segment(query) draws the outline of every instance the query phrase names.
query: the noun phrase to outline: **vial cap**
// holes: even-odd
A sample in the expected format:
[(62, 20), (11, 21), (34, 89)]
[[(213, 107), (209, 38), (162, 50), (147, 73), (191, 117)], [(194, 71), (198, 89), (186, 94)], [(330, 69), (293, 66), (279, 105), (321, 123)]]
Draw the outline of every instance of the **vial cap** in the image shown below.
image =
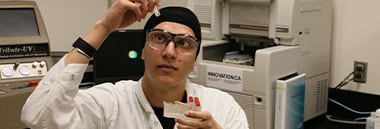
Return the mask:
[(192, 96), (189, 96), (189, 102), (194, 102), (194, 100)]

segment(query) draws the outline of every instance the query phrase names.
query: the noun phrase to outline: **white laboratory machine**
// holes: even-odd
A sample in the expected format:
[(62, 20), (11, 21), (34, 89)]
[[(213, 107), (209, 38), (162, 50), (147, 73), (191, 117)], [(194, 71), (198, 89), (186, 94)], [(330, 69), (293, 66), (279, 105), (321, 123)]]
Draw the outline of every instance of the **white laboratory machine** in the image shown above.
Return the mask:
[(40, 13), (36, 3), (33, 1), (0, 1), (0, 114), (1, 118), (0, 123), (0, 128), (5, 129), (16, 129), (27, 128), (24, 124), (20, 122), (21, 116), (21, 110), (27, 98), (38, 83), (39, 80), (46, 74), (48, 70), (53, 64), (50, 56), (50, 52), (48, 36)]
[[(192, 10), (197, 16), (200, 21), (202, 34), (202, 39), (209, 40), (221, 40), (223, 36), (222, 33), (222, 22), (223, 18), (222, 14), (224, 5), (223, 6), (224, 2), (221, 0), (161, 0), (160, 2), (161, 6), (158, 8), (163, 8), (169, 6), (179, 6), (186, 7)], [(147, 19), (145, 19), (140, 22), (138, 22), (127, 28), (130, 29), (141, 29), (143, 28), (145, 24)], [(150, 13), (149, 16), (151, 15)]]
[(275, 85), (276, 80), (292, 73), (306, 74), (304, 118), (304, 122), (327, 112), (327, 107), (328, 89), (330, 82), (331, 35), (332, 25), (332, 0), (224, 0), (221, 5), (223, 9), (222, 34), (230, 41), (216, 40), (203, 40), (201, 52), (199, 56), (195, 70), (190, 77), (192, 81), (211, 87), (214, 87), (228, 92), (235, 98), (245, 111), (250, 125), (250, 129), (274, 129)]

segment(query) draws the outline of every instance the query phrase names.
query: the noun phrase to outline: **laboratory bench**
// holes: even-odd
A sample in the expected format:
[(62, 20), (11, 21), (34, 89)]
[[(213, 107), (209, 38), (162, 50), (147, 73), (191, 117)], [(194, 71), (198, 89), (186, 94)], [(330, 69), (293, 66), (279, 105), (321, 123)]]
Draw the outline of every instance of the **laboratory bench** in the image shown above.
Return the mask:
[[(365, 114), (365, 112), (372, 112), (379, 108), (380, 108), (380, 96), (371, 94), (363, 93), (352, 91), (329, 88), (329, 98), (335, 101), (328, 100), (328, 106), (327, 113), (323, 115), (317, 117), (305, 122), (304, 125), (304, 129), (365, 129), (366, 124), (351, 124), (335, 122), (331, 121), (327, 119), (326, 114), (332, 115), (337, 119), (339, 119), (351, 121), (358, 118), (365, 118), (369, 116), (368, 114)], [(346, 108), (362, 113), (354, 113)], [(339, 104), (344, 105), (346, 107), (339, 106)], [(365, 122), (365, 119), (362, 119), (361, 122)]]

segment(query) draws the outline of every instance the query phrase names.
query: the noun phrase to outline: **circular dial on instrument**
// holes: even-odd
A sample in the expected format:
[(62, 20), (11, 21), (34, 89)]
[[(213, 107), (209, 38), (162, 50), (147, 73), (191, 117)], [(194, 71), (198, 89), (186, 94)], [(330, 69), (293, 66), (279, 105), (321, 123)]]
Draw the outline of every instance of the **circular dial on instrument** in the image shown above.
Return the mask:
[(19, 71), (21, 75), (29, 75), (31, 72), (31, 68), (27, 65), (23, 65), (19, 66)]
[(11, 77), (14, 73), (14, 71), (13, 67), (9, 66), (7, 66), (3, 67), (3, 69), (1, 71), (2, 74), (7, 77)]

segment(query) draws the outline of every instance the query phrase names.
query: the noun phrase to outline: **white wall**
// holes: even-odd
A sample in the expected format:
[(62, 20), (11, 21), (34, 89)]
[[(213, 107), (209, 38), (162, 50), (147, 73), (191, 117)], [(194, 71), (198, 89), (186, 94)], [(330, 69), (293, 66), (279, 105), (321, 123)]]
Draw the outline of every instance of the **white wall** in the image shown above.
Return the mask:
[(105, 12), (108, 7), (108, 0), (35, 0), (38, 5), (43, 18), (49, 36), (50, 44), (51, 51), (68, 51), (72, 49), (71, 44), (75, 41), (78, 36), (83, 36), (101, 16), (103, 16)]
[(380, 95), (380, 43), (378, 39), (380, 38), (380, 7), (379, 9), (380, 1), (378, 0), (334, 0), (335, 8), (333, 44), (332, 69), (332, 86), (336, 85), (353, 70), (353, 63), (355, 60), (368, 62), (367, 83), (363, 84), (351, 82), (342, 89), (344, 89)]

